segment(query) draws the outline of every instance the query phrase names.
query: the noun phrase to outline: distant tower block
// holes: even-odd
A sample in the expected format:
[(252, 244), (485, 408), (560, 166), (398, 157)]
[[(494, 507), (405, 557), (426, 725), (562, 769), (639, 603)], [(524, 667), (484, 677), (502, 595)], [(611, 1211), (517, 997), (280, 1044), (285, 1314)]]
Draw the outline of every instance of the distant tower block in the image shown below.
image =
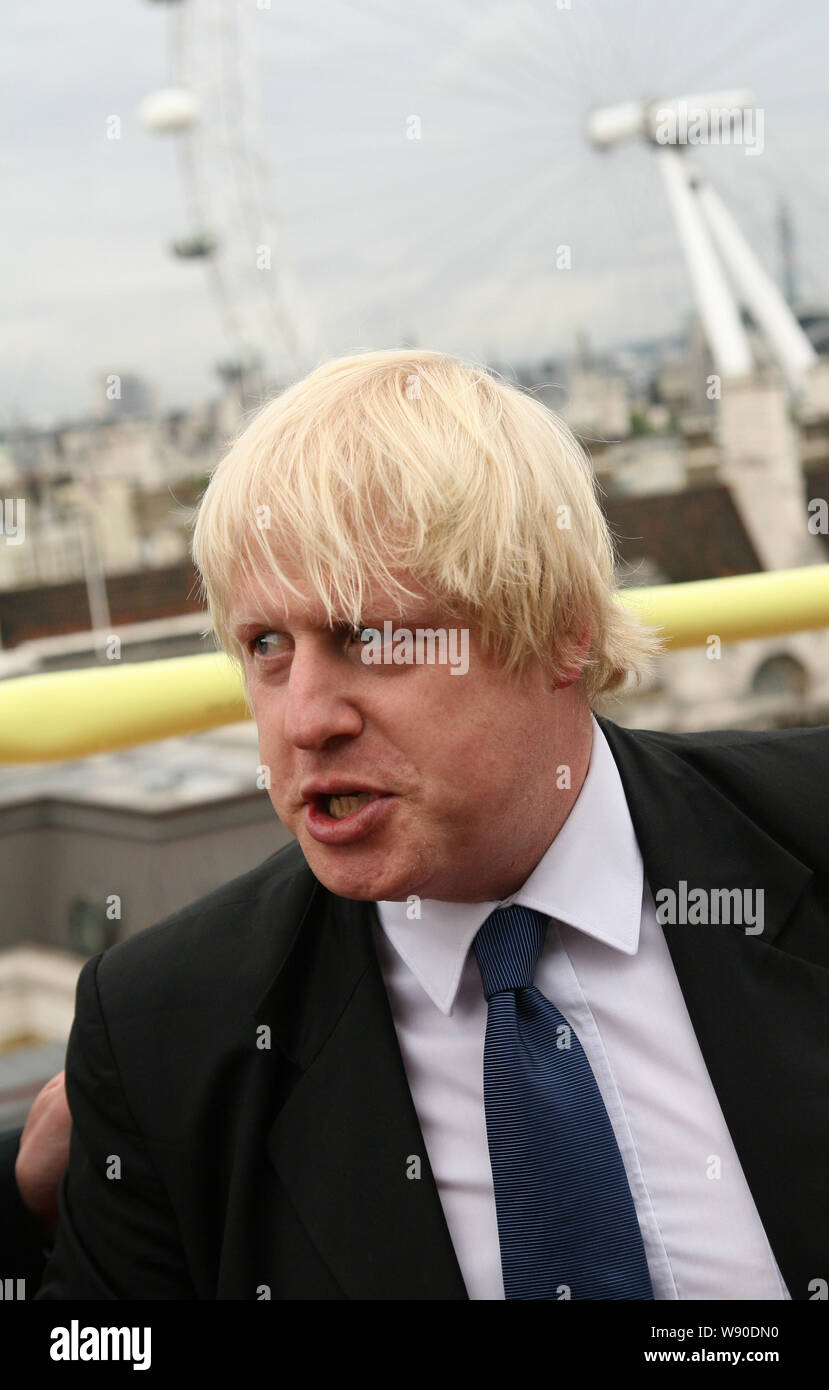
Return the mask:
[(822, 358), (807, 378), (804, 391), (798, 406), (798, 417), (802, 422), (816, 419), (829, 419), (829, 359)]
[(718, 477), (729, 487), (764, 569), (783, 569), (825, 562), (825, 553), (819, 539), (808, 530), (808, 514), (802, 480), (799, 436), (789, 417), (789, 396), (780, 374), (772, 371), (747, 378), (723, 380), (717, 431), (722, 455)]
[(561, 410), (562, 415), (572, 430), (589, 442), (593, 437), (615, 441), (627, 438), (630, 433), (630, 410), (628, 384), (624, 378), (610, 376), (597, 370), (571, 369), (570, 373), (568, 398)]
[(621, 440), (630, 434), (630, 413), (628, 385), (624, 377), (610, 375), (595, 364), (586, 333), (581, 327), (576, 333), (575, 350), (569, 373), (568, 398), (561, 411), (564, 419), (575, 433), (589, 439), (594, 436), (602, 439)]

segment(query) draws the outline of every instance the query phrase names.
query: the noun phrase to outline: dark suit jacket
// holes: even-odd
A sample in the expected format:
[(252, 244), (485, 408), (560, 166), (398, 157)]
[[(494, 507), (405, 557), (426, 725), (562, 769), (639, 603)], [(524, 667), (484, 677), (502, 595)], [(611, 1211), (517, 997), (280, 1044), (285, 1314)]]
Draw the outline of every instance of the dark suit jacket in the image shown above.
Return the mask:
[[(65, 1074), (74, 1124), (69, 1170), (61, 1183), (59, 1232), (39, 1297), (50, 1299), (463, 1299), (467, 1297), (419, 1128), (372, 939), (375, 905), (334, 896), (315, 879), (295, 843), (207, 897), (87, 962), (80, 976)], [(770, 1243), (793, 1299), (809, 1299), (811, 1280), (829, 1278), (829, 729), (681, 735), (627, 730), (601, 719), (621, 775), (651, 887), (764, 888), (765, 926), (760, 936), (735, 925), (667, 925), (663, 929), (705, 1061)], [(420, 1180), (406, 1176), (413, 1154), (422, 1160)]]

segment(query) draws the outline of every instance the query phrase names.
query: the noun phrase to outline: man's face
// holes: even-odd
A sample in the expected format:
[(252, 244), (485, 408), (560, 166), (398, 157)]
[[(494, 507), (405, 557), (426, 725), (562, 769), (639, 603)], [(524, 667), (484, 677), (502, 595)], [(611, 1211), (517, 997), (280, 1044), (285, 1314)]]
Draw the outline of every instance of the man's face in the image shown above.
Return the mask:
[[(519, 680), (482, 654), (477, 631), (469, 627), (467, 672), (454, 674), (452, 664), (370, 664), (363, 660), (367, 646), (351, 628), (331, 628), (308, 582), (291, 572), (302, 602), (272, 579), (241, 579), (234, 596), (232, 626), (243, 648), (250, 699), (259, 732), (260, 761), (270, 772), (270, 799), (280, 819), (296, 835), (315, 877), (339, 896), (368, 900), (403, 900), (410, 895), (453, 901), (499, 901), (517, 889), (542, 857), (570, 810), (586, 773), (592, 734), (589, 711), (579, 684), (555, 691), (539, 663), (531, 665)], [(420, 586), (403, 573), (399, 579), (418, 594), (418, 600), (390, 599), (378, 588), (368, 591), (362, 614), (362, 626), (383, 632), (385, 621), (406, 629), (458, 627)], [(330, 812), (348, 810), (350, 803), (329, 803), (327, 791), (373, 792), (372, 801), (340, 819)], [(570, 788), (562, 787), (561, 765), (570, 767)]]

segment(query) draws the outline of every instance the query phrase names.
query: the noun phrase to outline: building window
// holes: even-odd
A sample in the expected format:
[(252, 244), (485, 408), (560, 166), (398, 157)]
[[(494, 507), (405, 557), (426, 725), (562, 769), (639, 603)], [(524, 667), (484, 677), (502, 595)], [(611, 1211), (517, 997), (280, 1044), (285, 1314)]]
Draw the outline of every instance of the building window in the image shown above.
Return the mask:
[(107, 900), (104, 894), (93, 896), (77, 896), (71, 904), (69, 911), (69, 943), (72, 950), (84, 956), (89, 956), (99, 953), (115, 943), (118, 938), (118, 921), (110, 918), (107, 912)]
[(786, 653), (781, 653), (768, 658), (755, 671), (751, 685), (751, 694), (759, 696), (782, 695), (786, 694), (802, 696), (807, 693), (809, 683), (808, 672), (798, 660)]

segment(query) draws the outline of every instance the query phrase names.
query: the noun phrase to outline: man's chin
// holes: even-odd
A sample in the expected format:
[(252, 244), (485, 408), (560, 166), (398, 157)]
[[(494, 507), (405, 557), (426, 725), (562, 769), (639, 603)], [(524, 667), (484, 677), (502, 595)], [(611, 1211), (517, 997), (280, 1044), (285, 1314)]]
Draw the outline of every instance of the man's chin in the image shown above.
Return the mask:
[(388, 851), (373, 850), (360, 846), (328, 846), (321, 844), (309, 835), (300, 833), (298, 837), (305, 858), (314, 875), (330, 892), (342, 897), (365, 901), (403, 900), (415, 890), (409, 886), (410, 867), (408, 873), (402, 865), (396, 870), (389, 862)]

